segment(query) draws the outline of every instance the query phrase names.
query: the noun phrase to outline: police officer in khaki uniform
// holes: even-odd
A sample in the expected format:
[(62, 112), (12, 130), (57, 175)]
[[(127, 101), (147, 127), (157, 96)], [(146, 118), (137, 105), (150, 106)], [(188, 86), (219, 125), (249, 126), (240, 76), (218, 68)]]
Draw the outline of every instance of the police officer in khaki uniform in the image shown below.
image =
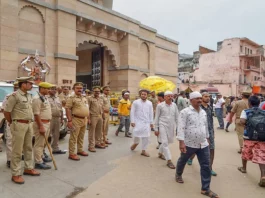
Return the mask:
[(103, 93), (102, 98), (103, 96), (104, 104), (105, 104), (103, 108), (105, 117), (105, 120), (103, 121), (102, 140), (102, 144), (106, 146), (112, 144), (108, 139), (107, 137), (109, 128), (109, 124), (110, 110), (111, 106), (110, 101), (110, 87), (108, 86), (104, 86), (102, 89)]
[(43, 170), (51, 169), (51, 166), (48, 165), (44, 162), (49, 162), (52, 160), (50, 159), (47, 160), (43, 155), (43, 152), (45, 144), (45, 135), (48, 139), (50, 132), (50, 123), (52, 116), (51, 110), (51, 106), (47, 97), (49, 90), (54, 86), (51, 84), (46, 82), (43, 82), (39, 83), (39, 94), (35, 95), (32, 102), (32, 106), (34, 115), (34, 119), (33, 128), (35, 137), (34, 152), (35, 168), (38, 169), (45, 169)]
[(230, 115), (229, 122), (232, 123), (232, 119), (235, 114), (236, 114), (236, 118), (235, 122), (236, 128), (235, 127), (238, 137), (238, 138), (240, 149), (238, 152), (239, 153), (243, 152), (242, 151), (243, 145), (243, 141), (244, 127), (240, 122), (240, 116), (242, 111), (249, 108), (248, 101), (249, 96), (250, 98), (251, 92), (247, 91), (246, 91), (242, 93), (242, 100), (236, 102), (234, 106), (231, 111)]
[(70, 96), (68, 87), (64, 86), (66, 87), (63, 87), (62, 94), (61, 92), (58, 96), (61, 101), (62, 103), (62, 101), (66, 101), (68, 98)]
[(148, 99), (152, 102), (153, 106), (153, 111), (155, 116), (155, 113), (158, 101), (156, 95), (155, 91), (151, 91), (150, 94), (151, 95)]
[[(10, 128), (7, 123), (6, 126), (6, 131), (5, 135), (6, 145), (6, 152), (7, 162), (6, 164), (9, 169), (11, 165), (12, 144), (12, 136)], [(2, 109), (4, 109), (6, 105), (8, 98), (13, 94), (10, 94), (6, 96), (3, 101), (2, 105)], [(18, 90), (18, 83), (16, 80), (13, 85), (14, 86), (13, 88), (14, 92)]]
[(95, 147), (97, 148), (104, 149), (105, 147), (104, 143), (103, 146), (101, 141), (102, 137), (102, 130), (103, 120), (105, 116), (104, 114), (103, 105), (104, 102), (102, 97), (100, 97), (100, 87), (95, 86), (93, 89), (94, 94), (88, 99), (88, 103), (90, 115), (90, 118), (88, 122), (90, 124), (89, 137), (89, 146), (88, 150), (91, 152), (96, 152)]
[(25, 161), (24, 175), (38, 176), (41, 174), (33, 169), (32, 148), (32, 139), (33, 131), (32, 126), (33, 122), (32, 101), (32, 95), (26, 92), (31, 90), (34, 82), (32, 77), (21, 77), (17, 78), (19, 89), (10, 96), (7, 101), (4, 111), (5, 119), (6, 119), (11, 130), (12, 136), (12, 152), (11, 163), (12, 181), (18, 184), (23, 184), (24, 180), (21, 175), (21, 161), (22, 151), (24, 154), (24, 163)]
[(91, 97), (91, 91), (88, 89), (85, 90), (86, 98), (89, 99), (87, 98)]
[(59, 149), (59, 143), (60, 131), (61, 125), (63, 121), (63, 115), (62, 104), (60, 100), (56, 95), (57, 89), (56, 91), (56, 86), (54, 85), (49, 92), (49, 94), (48, 99), (51, 106), (52, 116), (52, 118), (50, 124), (50, 130), (52, 137), (51, 145), (53, 154), (65, 154), (66, 152)]
[[(87, 156), (88, 156), (88, 153), (84, 152), (83, 148), (83, 144), (85, 133), (87, 123), (87, 119), (89, 116), (89, 111), (87, 103), (87, 99), (83, 96), (82, 95), (83, 87), (83, 83), (79, 82), (78, 82), (73, 85), (74, 94), (70, 96), (67, 100), (66, 105), (66, 113), (68, 121), (68, 128), (72, 130), (71, 131), (69, 142), (69, 159), (77, 161), (81, 159), (76, 155)], [(75, 149), (77, 143), (77, 155), (75, 153)]]

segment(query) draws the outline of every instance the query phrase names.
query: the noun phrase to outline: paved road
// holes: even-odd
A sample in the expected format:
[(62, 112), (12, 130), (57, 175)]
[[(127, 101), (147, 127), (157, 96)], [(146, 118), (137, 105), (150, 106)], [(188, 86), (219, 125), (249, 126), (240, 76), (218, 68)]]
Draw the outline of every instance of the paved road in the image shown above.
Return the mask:
[[(83, 158), (78, 162), (68, 160), (66, 155), (62, 156), (56, 156), (57, 164), (60, 170), (56, 170), (41, 171), (42, 176), (37, 178), (25, 176), (26, 183), (23, 185), (16, 185), (11, 182), (10, 177), (10, 172), (5, 165), (5, 153), (0, 153), (0, 198), (69, 198), (73, 197), (80, 198), (106, 198), (128, 198), (132, 197), (145, 198), (158, 198), (162, 197), (173, 198), (177, 197), (190, 198), (195, 198), (204, 197), (200, 194), (200, 186), (199, 167), (196, 159), (193, 165), (186, 168), (184, 176), (185, 184), (179, 184), (174, 181), (174, 171), (167, 168), (164, 161), (157, 158), (156, 142), (156, 138), (152, 135), (149, 151), (152, 157), (148, 158), (140, 156), (140, 152), (139, 147), (134, 153), (129, 150), (131, 139), (123, 137), (124, 133), (120, 133), (120, 137), (115, 137), (114, 132), (116, 127), (110, 127), (110, 138), (114, 144), (107, 149), (103, 150), (97, 150), (97, 153), (90, 153), (89, 157)], [(216, 131), (216, 158), (214, 168), (218, 176), (212, 179), (212, 189), (218, 193), (221, 197), (228, 198), (240, 197), (247, 198), (265, 198), (265, 189), (257, 186), (260, 172), (257, 165), (249, 163), (248, 170), (248, 174), (244, 175), (237, 171), (237, 167), (241, 161), (240, 156), (237, 152), (237, 140), (235, 132), (226, 133), (223, 131)], [(176, 161), (179, 155), (178, 144), (176, 143), (170, 146), (172, 152), (173, 160)], [(67, 138), (61, 142), (61, 149), (67, 149)], [(87, 141), (85, 141), (85, 148), (87, 148)]]

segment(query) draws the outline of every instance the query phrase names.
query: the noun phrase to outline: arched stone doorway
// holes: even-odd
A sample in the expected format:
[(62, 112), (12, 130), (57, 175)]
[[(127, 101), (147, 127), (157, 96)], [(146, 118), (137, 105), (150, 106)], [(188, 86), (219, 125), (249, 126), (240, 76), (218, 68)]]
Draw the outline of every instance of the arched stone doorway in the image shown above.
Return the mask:
[(79, 58), (79, 59), (76, 64), (76, 81), (84, 83), (85, 87), (86, 88), (91, 90), (94, 86), (102, 86), (110, 83), (109, 80), (108, 67), (114, 67), (118, 66), (116, 61), (115, 56), (109, 48), (102, 43), (97, 41), (98, 40), (90, 40), (78, 44), (76, 50), (76, 54)]

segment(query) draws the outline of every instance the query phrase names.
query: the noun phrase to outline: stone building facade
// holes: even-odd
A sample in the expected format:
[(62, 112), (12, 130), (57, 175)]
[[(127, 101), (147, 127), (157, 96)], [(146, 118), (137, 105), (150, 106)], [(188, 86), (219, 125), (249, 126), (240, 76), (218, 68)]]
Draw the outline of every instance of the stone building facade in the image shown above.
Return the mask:
[(227, 95), (239, 95), (248, 88), (255, 86), (261, 86), (261, 94), (265, 94), (265, 67), (264, 46), (260, 45), (249, 39), (244, 37), (245, 38), (234, 38), (226, 39), (222, 41), (217, 43), (217, 51), (210, 50), (206, 48), (200, 48), (199, 53), (198, 68), (192, 74), (193, 77), (190, 83), (182, 83), (180, 86), (181, 90), (185, 90), (189, 86), (193, 90), (198, 90), (205, 89), (210, 84), (217, 88), (222, 94)]
[[(45, 80), (62, 86), (67, 86), (71, 87), (76, 80), (84, 82), (88, 89), (95, 85), (102, 85), (109, 84), (115, 92), (125, 88), (137, 93), (139, 80), (152, 75), (157, 75), (163, 77), (176, 83), (178, 59), (178, 42), (161, 35), (154, 29), (145, 25), (140, 22), (112, 10), (112, 0), (107, 0), (0, 0), (1, 13), (0, 30), (1, 31), (0, 44), (1, 48), (0, 53), (0, 80), (9, 80), (14, 79), (18, 76), (29, 74), (20, 66), (20, 62), (29, 54), (34, 54), (37, 49), (41, 59), (39, 60), (49, 62), (51, 69)], [(32, 61), (27, 64), (29, 69), (35, 67)]]

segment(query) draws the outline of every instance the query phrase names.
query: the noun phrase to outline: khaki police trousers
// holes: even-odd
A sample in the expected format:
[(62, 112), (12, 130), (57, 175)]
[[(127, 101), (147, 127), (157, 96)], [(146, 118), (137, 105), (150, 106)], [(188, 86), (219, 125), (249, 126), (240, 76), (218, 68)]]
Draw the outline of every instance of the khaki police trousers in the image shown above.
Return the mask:
[(240, 119), (236, 119), (236, 129), (235, 127), (237, 134), (240, 148), (243, 148), (243, 140), (244, 130), (244, 126), (240, 123)]
[(11, 170), (12, 176), (17, 176), (21, 175), (21, 164), (22, 150), (24, 154), (25, 169), (29, 170), (33, 169), (32, 148), (32, 141), (33, 129), (32, 127), (33, 123), (31, 122), (27, 124), (25, 123), (21, 123), (14, 121), (13, 121), (10, 127), (12, 135), (12, 147), (11, 166)]
[(89, 140), (88, 138), (89, 144), (89, 148), (95, 148), (95, 144), (101, 144), (102, 134), (102, 130), (103, 120), (101, 116), (91, 116), (90, 119), (91, 119), (91, 123), (89, 131)]
[(107, 138), (109, 127), (109, 120), (110, 116), (109, 113), (105, 113), (105, 120), (103, 120), (102, 135), (102, 143), (104, 143), (109, 139)]
[(12, 151), (12, 135), (10, 127), (9, 128), (7, 121), (6, 123), (6, 131), (5, 135), (6, 145), (6, 153), (7, 161), (11, 161)]
[(60, 117), (52, 117), (52, 119), (50, 123), (50, 132), (52, 137), (51, 146), (53, 151), (58, 151), (59, 149), (59, 142), (60, 132), (61, 122)]
[[(37, 124), (35, 121), (33, 124), (34, 135), (35, 137), (34, 150), (33, 148), (34, 153), (34, 157), (35, 163), (39, 164), (43, 163), (43, 159), (42, 161), (43, 155), (43, 151), (45, 147), (45, 137), (39, 133), (39, 129)], [(43, 125), (45, 129), (45, 135), (47, 138), (48, 139), (50, 132), (50, 123), (43, 123)]]
[(74, 130), (72, 132), (71, 130), (69, 141), (69, 155), (73, 155), (76, 154), (75, 151), (76, 143), (77, 145), (77, 152), (82, 152), (83, 150), (83, 145), (85, 133), (87, 122), (87, 118), (83, 119), (78, 118), (74, 117), (73, 116), (72, 121)]

